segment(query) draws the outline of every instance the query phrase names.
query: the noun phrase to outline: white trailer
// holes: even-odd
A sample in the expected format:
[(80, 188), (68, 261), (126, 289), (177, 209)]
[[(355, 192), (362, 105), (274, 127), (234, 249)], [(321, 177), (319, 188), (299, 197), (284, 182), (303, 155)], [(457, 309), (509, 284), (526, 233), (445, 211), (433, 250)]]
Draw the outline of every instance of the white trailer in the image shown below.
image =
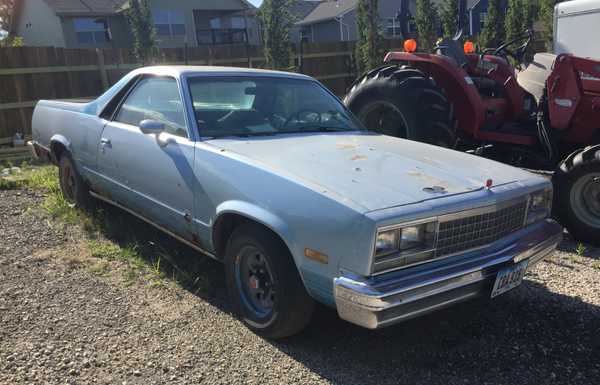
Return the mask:
[(600, 0), (574, 0), (560, 3), (555, 6), (554, 13), (554, 28), (553, 45), (555, 54), (569, 53), (579, 57), (600, 59), (600, 44), (596, 39), (600, 34)]

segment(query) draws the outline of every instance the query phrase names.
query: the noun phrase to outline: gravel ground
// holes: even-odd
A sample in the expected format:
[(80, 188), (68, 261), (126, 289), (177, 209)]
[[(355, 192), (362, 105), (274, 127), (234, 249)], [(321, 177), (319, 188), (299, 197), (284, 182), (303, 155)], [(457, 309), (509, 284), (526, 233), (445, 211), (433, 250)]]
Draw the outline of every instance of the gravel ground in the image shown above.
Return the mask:
[[(151, 285), (145, 279), (125, 280), (117, 273), (121, 268), (117, 262), (110, 265), (112, 273), (100, 276), (85, 266), (86, 252), (81, 246), (84, 233), (73, 226), (60, 226), (36, 208), (44, 197), (38, 191), (0, 191), (0, 384), (149, 384), (162, 383), (185, 384), (234, 384), (243, 383), (272, 384), (600, 384), (600, 270), (597, 263), (600, 252), (588, 246), (584, 257), (573, 253), (575, 245), (567, 241), (548, 261), (540, 263), (527, 277), (523, 285), (491, 302), (483, 301), (465, 304), (396, 326), (378, 331), (368, 331), (339, 320), (333, 310), (320, 309), (307, 331), (283, 342), (274, 343), (261, 339), (247, 330), (232, 316), (224, 293), (223, 270), (217, 263), (195, 256), (180, 263), (199, 264), (210, 286), (198, 294), (171, 281), (165, 285)], [(148, 226), (123, 213), (122, 215), (140, 234), (154, 234)], [(174, 247), (169, 240), (157, 240), (165, 247)]]

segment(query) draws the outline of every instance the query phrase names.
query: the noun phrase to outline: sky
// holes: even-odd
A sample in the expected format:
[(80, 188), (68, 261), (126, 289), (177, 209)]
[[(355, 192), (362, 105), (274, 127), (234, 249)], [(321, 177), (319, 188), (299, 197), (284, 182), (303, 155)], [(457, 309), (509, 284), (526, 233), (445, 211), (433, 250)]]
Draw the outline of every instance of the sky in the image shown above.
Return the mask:
[(250, 2), (256, 6), (260, 6), (260, 4), (261, 4), (263, 0), (249, 0)]

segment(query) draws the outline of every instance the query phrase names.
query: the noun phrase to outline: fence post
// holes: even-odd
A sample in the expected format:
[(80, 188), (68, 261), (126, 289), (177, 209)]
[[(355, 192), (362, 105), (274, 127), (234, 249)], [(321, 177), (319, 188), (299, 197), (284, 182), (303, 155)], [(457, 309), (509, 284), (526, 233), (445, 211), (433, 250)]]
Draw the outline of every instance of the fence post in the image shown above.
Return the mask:
[(98, 61), (98, 65), (102, 84), (103, 90), (107, 90), (109, 87), (108, 77), (105, 65), (103, 53), (100, 49), (96, 48), (95, 50), (97, 55)]

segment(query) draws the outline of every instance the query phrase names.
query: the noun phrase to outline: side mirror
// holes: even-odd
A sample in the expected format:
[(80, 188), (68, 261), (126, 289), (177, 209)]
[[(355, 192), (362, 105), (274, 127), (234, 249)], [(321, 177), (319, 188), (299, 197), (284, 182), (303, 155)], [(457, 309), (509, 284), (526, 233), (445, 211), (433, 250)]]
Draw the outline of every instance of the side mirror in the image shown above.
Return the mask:
[(154, 120), (147, 119), (140, 122), (139, 127), (140, 131), (145, 134), (159, 134), (165, 130), (165, 126), (164, 123)]

